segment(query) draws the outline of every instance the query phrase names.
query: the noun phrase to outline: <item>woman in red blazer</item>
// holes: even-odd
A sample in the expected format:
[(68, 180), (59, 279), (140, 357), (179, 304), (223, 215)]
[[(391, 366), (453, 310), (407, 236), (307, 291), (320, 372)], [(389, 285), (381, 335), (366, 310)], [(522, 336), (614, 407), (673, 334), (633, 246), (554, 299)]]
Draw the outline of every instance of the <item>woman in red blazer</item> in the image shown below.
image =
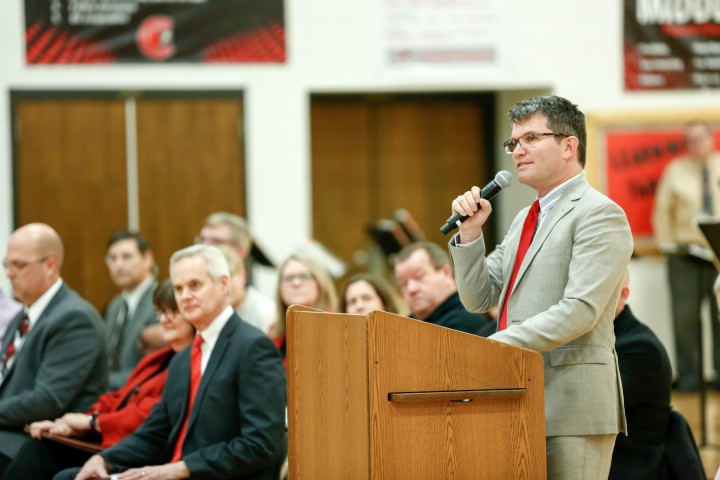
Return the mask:
[(30, 434), (36, 440), (28, 440), (21, 448), (6, 472), (4, 479), (51, 479), (60, 470), (74, 466), (81, 466), (92, 454), (42, 438), (45, 433), (100, 442), (103, 449), (109, 447), (136, 430), (145, 419), (154, 405), (160, 400), (167, 374), (167, 367), (173, 355), (191, 344), (195, 335), (195, 330), (179, 313), (171, 281), (165, 280), (155, 291), (153, 297), (163, 332), (163, 338), (170, 345), (144, 357), (135, 368), (124, 386), (118, 390), (102, 395), (87, 413), (67, 413), (59, 419), (35, 422), (30, 425)]

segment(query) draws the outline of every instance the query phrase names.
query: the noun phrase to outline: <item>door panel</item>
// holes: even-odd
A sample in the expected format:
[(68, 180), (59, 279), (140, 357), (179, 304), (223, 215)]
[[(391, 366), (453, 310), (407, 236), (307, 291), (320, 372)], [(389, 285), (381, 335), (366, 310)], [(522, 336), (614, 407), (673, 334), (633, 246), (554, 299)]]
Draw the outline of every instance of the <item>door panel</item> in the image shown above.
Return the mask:
[[(64, 241), (66, 253), (62, 274), (67, 283), (102, 311), (117, 290), (110, 280), (104, 261), (107, 239), (113, 231), (128, 228), (128, 199), (126, 153), (125, 100), (117, 98), (62, 98), (58, 95), (52, 99), (23, 96), (14, 102), (16, 129), (15, 160), (16, 226), (39, 221), (47, 223), (56, 229)], [(223, 210), (245, 215), (245, 201), (243, 143), (241, 137), (242, 102), (239, 97), (204, 98), (184, 97), (142, 98), (136, 101), (137, 148), (140, 231), (146, 236), (155, 253), (161, 279), (166, 278), (169, 256), (176, 250), (192, 243), (206, 215), (212, 211)]]
[(64, 242), (65, 254), (62, 276), (69, 286), (77, 291), (99, 308), (103, 307), (116, 290), (110, 281), (104, 261), (106, 240), (110, 232), (127, 226), (127, 186), (125, 156), (124, 103), (119, 100), (24, 100), (18, 104), (16, 111), (17, 124), (15, 169), (16, 189), (16, 226), (34, 222), (45, 222), (56, 230)]
[(365, 226), (372, 222), (377, 210), (373, 179), (377, 176), (376, 163), (372, 162), (371, 109), (368, 105), (356, 102), (351, 104), (336, 104), (330, 103), (313, 105), (311, 112), (312, 158), (313, 235), (333, 252), (347, 262), (351, 261), (355, 252), (366, 248)]
[(448, 240), (439, 231), (440, 224), (449, 217), (451, 200), (473, 185), (483, 186), (488, 180), (485, 138), (493, 138), (483, 125), (489, 108), (477, 98), (427, 95), (427, 98), (411, 97), (368, 98), (364, 97), (314, 97), (312, 104), (311, 128), (313, 181), (313, 235), (349, 264), (351, 272), (368, 268), (354, 263), (356, 252), (368, 249), (371, 244), (365, 228), (383, 218), (392, 218), (396, 209), (405, 208), (411, 213), (429, 240), (442, 245)]
[(239, 99), (175, 99), (142, 99), (137, 102), (138, 168), (140, 200), (140, 230), (146, 234), (153, 247), (161, 278), (168, 277), (169, 256), (175, 251), (191, 244), (198, 233), (205, 217), (213, 211), (226, 211), (245, 216), (245, 182), (242, 140), (239, 136), (242, 104)]

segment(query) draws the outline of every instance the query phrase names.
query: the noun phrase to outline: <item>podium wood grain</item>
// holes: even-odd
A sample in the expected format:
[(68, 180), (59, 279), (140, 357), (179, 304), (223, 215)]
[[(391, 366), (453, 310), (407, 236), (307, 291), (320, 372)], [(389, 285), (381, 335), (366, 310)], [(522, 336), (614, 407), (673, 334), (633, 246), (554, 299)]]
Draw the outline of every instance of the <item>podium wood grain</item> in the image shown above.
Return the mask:
[(328, 478), (388, 480), (393, 479), (537, 479), (546, 477), (543, 374), (542, 357), (537, 353), (384, 312), (372, 312), (367, 316), (322, 313), (291, 306), (288, 315), (288, 344), (290, 475), (293, 480)]

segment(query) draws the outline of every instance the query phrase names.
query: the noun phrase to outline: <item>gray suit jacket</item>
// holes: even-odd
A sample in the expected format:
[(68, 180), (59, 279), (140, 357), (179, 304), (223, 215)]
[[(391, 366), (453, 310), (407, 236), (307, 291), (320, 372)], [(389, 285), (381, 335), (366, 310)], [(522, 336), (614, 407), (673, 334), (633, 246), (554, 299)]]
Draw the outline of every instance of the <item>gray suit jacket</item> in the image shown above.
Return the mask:
[[(626, 215), (618, 205), (588, 185), (583, 176), (566, 190), (540, 226), (519, 270), (508, 308), (508, 328), (488, 338), (542, 352), (544, 357), (546, 425), (546, 436), (611, 434), (626, 430), (621, 384), (614, 344), (613, 318), (625, 270), (632, 252), (633, 241)], [(463, 303), (469, 311), (484, 311), (494, 304), (502, 304), (507, 291), (522, 228), (528, 209), (518, 213), (501, 245), (486, 258), (482, 239), (458, 248), (453, 237), (450, 247), (458, 289)]]
[[(122, 387), (142, 356), (141, 352), (138, 348), (138, 341), (145, 327), (152, 324), (157, 323), (152, 297), (157, 284), (153, 282), (143, 294), (132, 316), (126, 320), (128, 322), (123, 331), (123, 338), (121, 342), (118, 368), (110, 371), (109, 386), (110, 390), (117, 389)], [(117, 295), (111, 302), (105, 313), (105, 318), (107, 334), (105, 340), (109, 342), (111, 332), (123, 302), (122, 295)]]
[[(0, 387), (0, 454), (12, 458), (27, 437), (22, 431), (24, 425), (33, 421), (56, 418), (69, 411), (83, 412), (106, 390), (107, 366), (104, 344), (104, 326), (101, 318), (94, 308), (73, 291), (63, 284), (47, 306), (37, 322), (28, 333), (24, 344), (18, 352)], [(14, 335), (9, 334), (4, 337), (0, 351), (5, 352)], [(8, 332), (14, 332), (23, 315), (18, 315), (8, 327)]]

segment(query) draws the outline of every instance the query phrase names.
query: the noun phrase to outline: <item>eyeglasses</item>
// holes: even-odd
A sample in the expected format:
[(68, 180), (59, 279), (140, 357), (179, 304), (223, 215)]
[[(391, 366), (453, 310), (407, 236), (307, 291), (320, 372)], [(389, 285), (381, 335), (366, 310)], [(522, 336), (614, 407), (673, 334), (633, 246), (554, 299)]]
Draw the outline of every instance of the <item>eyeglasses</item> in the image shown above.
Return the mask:
[(155, 318), (159, 321), (161, 317), (164, 313), (168, 318), (179, 313), (180, 312), (176, 309), (155, 309)]
[(41, 263), (47, 260), (51, 256), (46, 256), (35, 260), (23, 261), (16, 260), (8, 261), (7, 259), (3, 260), (2, 265), (5, 270), (9, 271), (20, 272), (27, 268), (30, 264), (37, 263)]
[(297, 280), (301, 283), (307, 282), (313, 279), (312, 274), (305, 272), (307, 273), (291, 274), (285, 275), (282, 277), (282, 281), (288, 284), (290, 284)]
[(203, 244), (217, 246), (221, 245), (230, 246), (234, 246), (237, 244), (232, 240), (223, 240), (218, 238), (208, 237), (204, 237), (201, 235), (199, 235), (194, 238), (195, 244)]
[(543, 133), (535, 132), (530, 132), (523, 135), (519, 138), (517, 140), (513, 139), (507, 140), (503, 145), (507, 154), (512, 154), (516, 147), (520, 145), (525, 148), (534, 145), (538, 138), (549, 136), (569, 137), (570, 135), (565, 134), (561, 133), (547, 132)]

